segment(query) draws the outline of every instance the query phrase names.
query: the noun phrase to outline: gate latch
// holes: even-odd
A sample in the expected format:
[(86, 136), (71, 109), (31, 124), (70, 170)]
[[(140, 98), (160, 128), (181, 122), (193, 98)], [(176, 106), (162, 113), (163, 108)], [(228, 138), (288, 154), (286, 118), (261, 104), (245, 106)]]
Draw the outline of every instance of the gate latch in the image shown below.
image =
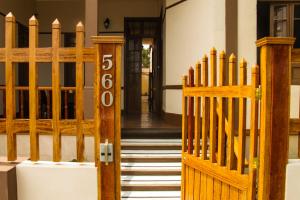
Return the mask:
[(110, 163), (108, 162), (113, 162), (113, 144), (109, 143), (108, 142), (108, 138), (107, 140), (106, 138), (105, 143), (100, 143), (100, 160), (101, 162), (105, 162), (105, 165), (107, 165)]

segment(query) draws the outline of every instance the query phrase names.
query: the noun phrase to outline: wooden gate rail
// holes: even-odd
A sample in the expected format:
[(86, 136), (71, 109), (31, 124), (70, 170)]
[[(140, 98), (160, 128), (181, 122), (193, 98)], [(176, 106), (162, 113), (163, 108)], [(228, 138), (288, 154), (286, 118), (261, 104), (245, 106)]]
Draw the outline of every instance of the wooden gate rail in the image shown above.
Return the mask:
[[(30, 134), (30, 158), (34, 161), (39, 160), (39, 135), (53, 135), (53, 161), (60, 161), (61, 157), (61, 136), (68, 135), (77, 136), (77, 161), (84, 161), (84, 135), (94, 136), (94, 120), (84, 120), (83, 115), (83, 71), (84, 63), (95, 63), (96, 51), (94, 47), (88, 48), (84, 48), (84, 27), (81, 22), (76, 25), (76, 47), (72, 48), (68, 48), (60, 47), (60, 41), (61, 27), (59, 21), (55, 20), (52, 25), (52, 47), (46, 48), (38, 48), (38, 22), (34, 16), (29, 21), (29, 48), (17, 48), (15, 45), (15, 17), (10, 13), (6, 16), (5, 27), (5, 48), (0, 48), (0, 62), (4, 62), (6, 67), (5, 73), (6, 85), (1, 87), (0, 89), (5, 91), (6, 96), (4, 104), (6, 114), (5, 119), (0, 119), (0, 133), (7, 134), (7, 144), (8, 160), (12, 161), (17, 158), (16, 134)], [(59, 63), (72, 62), (76, 63), (76, 87), (62, 87), (59, 81)], [(68, 91), (73, 91), (75, 94), (76, 110), (75, 119), (68, 120), (68, 115), (61, 116), (61, 104), (60, 100), (61, 96), (61, 91), (64, 95)], [(38, 86), (37, 79), (37, 63), (52, 63), (52, 86), (48, 87), (44, 87)], [(15, 79), (14, 64), (23, 62), (29, 63), (29, 86), (15, 86)], [(24, 91), (29, 91), (29, 118), (24, 120), (24, 104), (21, 97), (20, 105), (20, 119), (16, 119), (16, 115), (15, 92), (20, 91), (20, 98)], [(40, 111), (40, 103), (39, 92), (49, 90), (52, 94), (52, 106), (49, 93), (47, 97), (47, 119), (42, 119)], [(64, 103), (66, 112), (69, 107)]]

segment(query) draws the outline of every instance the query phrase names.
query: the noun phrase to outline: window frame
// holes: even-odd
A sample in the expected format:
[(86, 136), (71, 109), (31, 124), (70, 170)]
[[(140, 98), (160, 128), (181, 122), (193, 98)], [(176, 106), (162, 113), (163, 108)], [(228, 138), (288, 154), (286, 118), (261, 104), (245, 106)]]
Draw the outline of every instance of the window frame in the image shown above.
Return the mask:
[(274, 23), (275, 19), (274, 12), (274, 7), (277, 6), (286, 6), (287, 8), (287, 19), (286, 17), (287, 25), (287, 37), (293, 36), (293, 15), (294, 11), (293, 6), (294, 8), (294, 3), (290, 3), (286, 2), (287, 3), (274, 3), (270, 4), (270, 35), (274, 37), (275, 37)]

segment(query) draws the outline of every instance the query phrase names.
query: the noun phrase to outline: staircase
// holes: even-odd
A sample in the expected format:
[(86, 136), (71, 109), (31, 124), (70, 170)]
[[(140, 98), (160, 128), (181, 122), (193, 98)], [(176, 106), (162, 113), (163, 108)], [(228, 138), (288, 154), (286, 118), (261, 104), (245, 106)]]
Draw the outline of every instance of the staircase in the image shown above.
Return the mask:
[[(126, 138), (131, 138), (129, 139), (122, 139), (122, 150), (121, 154), (122, 160), (121, 167), (122, 175), (121, 179), (122, 191), (122, 200), (168, 200), (180, 200), (181, 178), (181, 140), (173, 136), (178, 136), (177, 132), (172, 136), (171, 130), (167, 131), (167, 136), (173, 139), (158, 139), (158, 133), (157, 131), (153, 136), (148, 129), (144, 134), (135, 134), (131, 131), (124, 134), (129, 134)], [(157, 138), (157, 139), (148, 139), (150, 138)], [(122, 136), (126, 131), (123, 131)], [(132, 137), (129, 137), (130, 132)]]

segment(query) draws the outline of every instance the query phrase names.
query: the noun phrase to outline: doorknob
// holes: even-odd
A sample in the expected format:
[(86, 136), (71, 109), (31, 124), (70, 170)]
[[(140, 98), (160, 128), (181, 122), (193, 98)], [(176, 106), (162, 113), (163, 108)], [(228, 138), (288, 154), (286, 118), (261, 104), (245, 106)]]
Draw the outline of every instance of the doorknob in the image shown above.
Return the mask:
[(109, 143), (108, 142), (108, 138), (107, 140), (106, 138), (105, 143), (101, 143), (100, 146), (100, 160), (101, 162), (105, 162), (105, 165), (107, 165), (110, 163), (108, 162), (113, 162), (113, 144)]

